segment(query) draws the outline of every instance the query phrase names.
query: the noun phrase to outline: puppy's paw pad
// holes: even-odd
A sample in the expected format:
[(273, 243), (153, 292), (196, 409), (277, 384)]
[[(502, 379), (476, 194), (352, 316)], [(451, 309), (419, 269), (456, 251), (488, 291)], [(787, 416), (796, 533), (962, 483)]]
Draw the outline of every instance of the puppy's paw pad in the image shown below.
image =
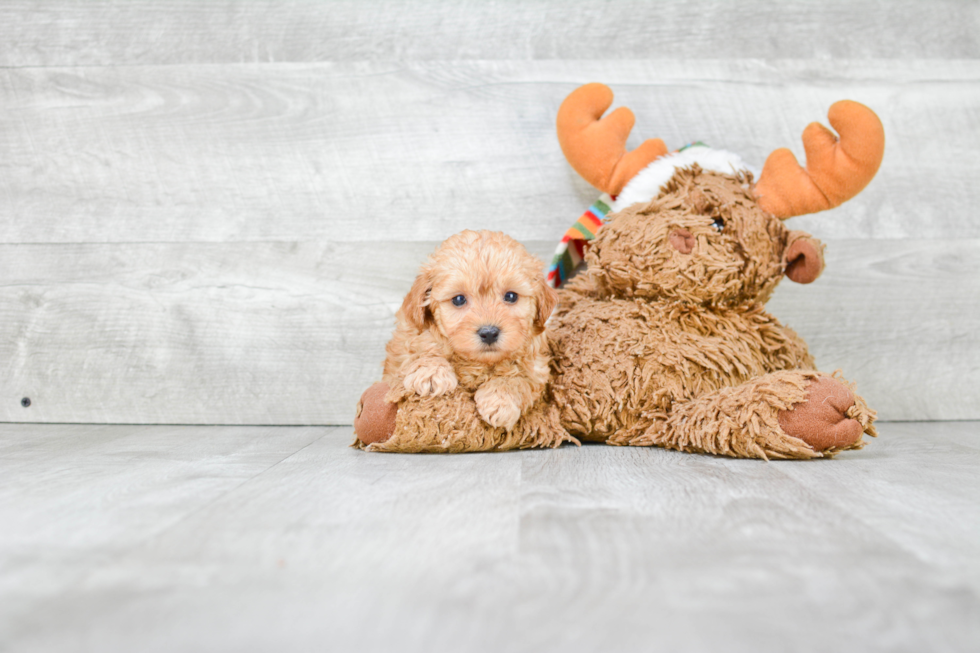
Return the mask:
[(478, 411), (482, 418), (491, 426), (510, 430), (521, 417), (521, 409), (516, 399), (505, 392), (494, 389), (479, 388), (474, 396)]
[(456, 389), (458, 382), (454, 372), (448, 363), (421, 366), (405, 376), (404, 383), (406, 389), (421, 396), (438, 396), (451, 392)]

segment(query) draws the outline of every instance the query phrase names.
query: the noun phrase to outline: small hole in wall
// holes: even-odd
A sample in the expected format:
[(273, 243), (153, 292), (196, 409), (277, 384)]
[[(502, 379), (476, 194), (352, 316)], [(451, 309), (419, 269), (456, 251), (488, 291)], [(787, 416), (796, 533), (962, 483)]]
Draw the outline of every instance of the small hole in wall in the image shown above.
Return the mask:
[(23, 397), (20, 402), (23, 407), (26, 408), (31, 406), (31, 399), (28, 397)]

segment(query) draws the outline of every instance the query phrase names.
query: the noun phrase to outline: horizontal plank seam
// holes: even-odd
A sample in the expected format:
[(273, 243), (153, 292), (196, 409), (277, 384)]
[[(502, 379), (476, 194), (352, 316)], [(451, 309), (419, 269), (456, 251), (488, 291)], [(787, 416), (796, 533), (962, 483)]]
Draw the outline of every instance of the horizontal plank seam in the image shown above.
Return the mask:
[[(223, 61), (132, 63), (116, 63), (37, 65), (20, 65), (0, 64), (0, 71), (63, 70), (132, 69), (189, 67), (198, 68), (215, 67), (254, 68), (329, 66), (354, 66), (364, 64), (383, 65), (388, 64), (401, 70), (414, 64), (427, 65), (485, 65), (579, 63), (584, 66), (593, 66), (597, 63), (616, 63), (679, 62), (732, 67), (733, 62), (754, 62), (777, 68), (781, 63), (792, 64), (811, 62), (822, 72), (826, 72), (826, 60), (818, 58), (769, 58), (765, 57), (682, 59), (676, 57), (638, 58), (617, 58), (585, 59), (525, 58), (519, 59), (458, 58), (378, 59), (367, 58), (245, 62)], [(923, 75), (908, 79), (895, 81), (881, 76), (865, 76), (860, 79), (878, 79), (900, 84), (921, 83), (960, 83), (978, 81), (980, 77), (958, 77), (954, 79), (943, 79)], [(915, 63), (940, 66), (947, 63), (980, 64), (980, 57), (927, 58), (914, 59)], [(870, 59), (854, 58), (835, 60), (842, 70), (849, 64), (871, 64), (879, 62), (905, 63), (909, 60), (898, 57), (879, 57)], [(671, 78), (668, 82), (706, 81), (716, 83), (743, 83), (761, 84), (758, 80), (723, 79), (691, 76)], [(500, 81), (497, 85), (539, 83), (566, 84), (565, 80), (542, 80), (533, 81)], [(854, 76), (822, 77), (821, 83), (834, 79), (851, 80), (858, 79)], [(619, 87), (648, 85), (619, 82)], [(649, 85), (663, 84), (665, 80), (651, 79)], [(364, 73), (358, 77), (369, 77), (386, 73)]]

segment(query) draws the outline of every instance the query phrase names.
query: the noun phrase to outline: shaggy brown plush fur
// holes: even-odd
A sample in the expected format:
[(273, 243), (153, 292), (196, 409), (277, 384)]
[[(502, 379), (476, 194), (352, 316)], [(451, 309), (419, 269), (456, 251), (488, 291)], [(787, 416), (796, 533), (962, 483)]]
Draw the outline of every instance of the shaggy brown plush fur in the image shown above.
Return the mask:
[[(813, 458), (864, 445), (859, 440), (821, 451), (807, 443), (810, 433), (787, 434), (780, 426), (780, 412), (815, 408), (807, 401), (808, 388), (821, 378), (803, 341), (762, 307), (788, 267), (787, 252), (791, 250), (807, 281), (822, 269), (822, 245), (807, 235), (787, 230), (780, 220), (760, 209), (753, 199), (751, 178), (702, 171), (696, 167), (678, 172), (656, 200), (615, 213), (598, 233), (586, 257), (589, 268), (560, 290), (560, 306), (548, 328), (554, 357), (552, 391), (562, 411), (562, 423), (576, 437), (621, 445), (655, 445), (679, 450), (758, 458)], [(811, 439), (825, 441), (822, 431), (836, 426), (839, 421), (854, 419), (865, 434), (874, 435), (874, 415), (859, 396), (834, 420), (797, 420), (818, 430)]]
[(561, 425), (559, 411), (551, 396), (545, 393), (531, 405), (511, 429), (490, 426), (482, 419), (477, 410), (473, 392), (459, 387), (448, 394), (422, 397), (415, 394), (405, 394), (399, 401), (394, 427), (388, 440), (366, 444), (356, 438), (353, 446), (371, 451), (413, 453), (453, 453), (533, 448), (554, 448), (565, 442), (578, 443)]

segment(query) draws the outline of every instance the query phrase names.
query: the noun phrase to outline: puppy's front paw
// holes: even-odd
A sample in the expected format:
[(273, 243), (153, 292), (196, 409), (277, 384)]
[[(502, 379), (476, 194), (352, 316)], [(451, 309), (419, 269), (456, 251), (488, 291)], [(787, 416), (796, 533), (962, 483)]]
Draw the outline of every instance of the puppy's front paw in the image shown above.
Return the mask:
[(458, 381), (452, 368), (446, 360), (430, 361), (419, 365), (405, 376), (404, 383), (405, 389), (421, 396), (438, 396), (451, 392), (456, 389)]
[(497, 387), (489, 387), (485, 385), (476, 391), (474, 397), (479, 415), (491, 426), (504, 428), (510, 430), (514, 426), (521, 416), (521, 409), (518, 399), (508, 392)]

